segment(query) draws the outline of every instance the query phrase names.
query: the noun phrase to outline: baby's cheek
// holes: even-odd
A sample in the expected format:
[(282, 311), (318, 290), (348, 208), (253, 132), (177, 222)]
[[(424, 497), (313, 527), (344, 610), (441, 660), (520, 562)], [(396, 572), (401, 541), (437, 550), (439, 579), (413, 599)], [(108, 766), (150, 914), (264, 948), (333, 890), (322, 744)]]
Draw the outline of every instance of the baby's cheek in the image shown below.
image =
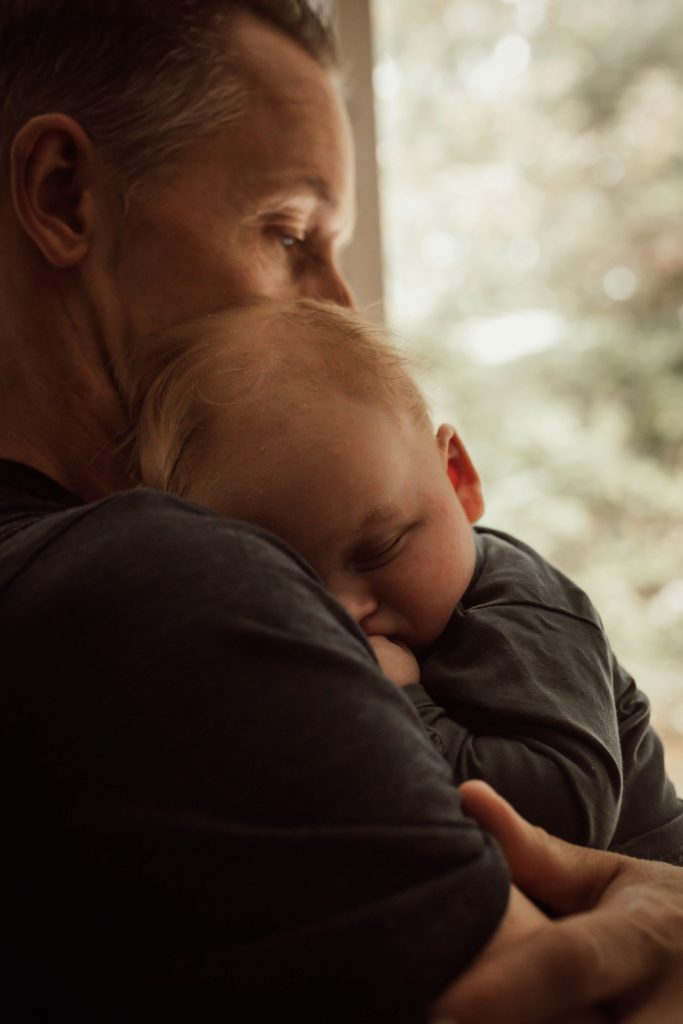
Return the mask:
[(475, 552), (471, 529), (467, 533), (453, 539), (444, 552), (444, 556), (440, 561), (440, 568), (435, 570), (435, 591), (440, 602), (449, 607), (448, 618), (465, 593), (473, 575), (475, 560)]
[(448, 556), (429, 560), (416, 583), (416, 587), (413, 593), (419, 612), (416, 623), (419, 633), (419, 642), (421, 646), (426, 646), (435, 640), (445, 628), (469, 581), (463, 583), (464, 577), (459, 567)]

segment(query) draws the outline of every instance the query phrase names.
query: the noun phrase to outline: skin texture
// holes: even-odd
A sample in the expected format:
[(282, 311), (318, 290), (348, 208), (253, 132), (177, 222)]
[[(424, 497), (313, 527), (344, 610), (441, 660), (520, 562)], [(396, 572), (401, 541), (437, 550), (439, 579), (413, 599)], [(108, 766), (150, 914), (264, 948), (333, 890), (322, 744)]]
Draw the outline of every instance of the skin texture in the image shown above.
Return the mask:
[(339, 251), (354, 226), (352, 148), (348, 121), (332, 78), (295, 43), (257, 20), (244, 15), (237, 24), (232, 44), (243, 51), (250, 96), (244, 120), (208, 138), (189, 143), (160, 177), (151, 178), (125, 203), (120, 183), (104, 165), (90, 139), (72, 119), (55, 113), (34, 118), (17, 134), (11, 153), (10, 190), (2, 190), (0, 203), (0, 455), (30, 464), (88, 500), (131, 485), (116, 443), (127, 428), (122, 397), (127, 387), (128, 353), (136, 336), (247, 296), (327, 298), (346, 305), (353, 300), (338, 268)]
[(683, 869), (572, 846), (525, 822), (517, 813), (484, 782), (472, 781), (460, 787), (464, 809), (500, 841), (517, 885), (527, 894), (564, 917), (542, 927), (515, 944), (479, 961), (439, 1000), (435, 1013), (439, 1020), (455, 1019), (461, 1024), (549, 1024), (567, 1019), (562, 1015), (600, 1005), (606, 1008), (607, 1018), (625, 1024), (680, 1024), (683, 1004)]

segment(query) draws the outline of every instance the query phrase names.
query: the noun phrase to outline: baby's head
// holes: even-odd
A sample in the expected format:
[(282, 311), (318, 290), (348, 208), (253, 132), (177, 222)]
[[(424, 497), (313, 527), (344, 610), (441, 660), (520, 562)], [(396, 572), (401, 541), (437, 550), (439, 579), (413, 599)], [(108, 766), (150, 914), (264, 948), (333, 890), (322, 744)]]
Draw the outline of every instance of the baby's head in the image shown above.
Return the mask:
[(484, 511), (478, 476), (454, 429), (444, 424), (434, 433), (424, 398), (407, 369), (406, 361), (379, 330), (347, 310), (306, 300), (284, 304), (261, 302), (221, 311), (157, 335), (139, 393), (137, 447), (140, 476), (145, 484), (179, 494), (225, 515), (258, 524), (285, 540), (315, 568), (327, 586), (368, 635), (384, 635), (420, 650), (438, 636), (470, 581), (475, 561), (471, 525)]

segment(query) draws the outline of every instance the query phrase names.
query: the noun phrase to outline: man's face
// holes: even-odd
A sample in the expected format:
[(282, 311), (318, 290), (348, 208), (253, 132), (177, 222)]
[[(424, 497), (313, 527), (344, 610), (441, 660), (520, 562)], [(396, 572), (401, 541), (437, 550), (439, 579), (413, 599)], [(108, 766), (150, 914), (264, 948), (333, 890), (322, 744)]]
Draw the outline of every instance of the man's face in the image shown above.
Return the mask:
[[(284, 539), (314, 567), (333, 594), (368, 635), (382, 635), (418, 650), (433, 642), (442, 631), (472, 578), (475, 557), (473, 536), (468, 515), (448, 476), (448, 445), (437, 443), (429, 427), (406, 412), (391, 412), (381, 406), (332, 393), (286, 429), (286, 440), (279, 431), (270, 439), (248, 438), (237, 462), (229, 460), (229, 468), (210, 494), (199, 498), (218, 512), (254, 521)], [(212, 442), (214, 451), (232, 450), (233, 440), (221, 443), (220, 424), (216, 424)], [(201, 481), (216, 476), (216, 472), (200, 473)]]
[(354, 218), (352, 142), (347, 118), (332, 78), (294, 42), (259, 21), (245, 16), (236, 25), (230, 43), (243, 55), (250, 92), (246, 110), (237, 123), (183, 150), (157, 184), (150, 181), (128, 215), (116, 263), (116, 288), (123, 306), (127, 333), (136, 336), (249, 296), (285, 299), (306, 295), (349, 305), (351, 298), (338, 265), (339, 250), (350, 237)]

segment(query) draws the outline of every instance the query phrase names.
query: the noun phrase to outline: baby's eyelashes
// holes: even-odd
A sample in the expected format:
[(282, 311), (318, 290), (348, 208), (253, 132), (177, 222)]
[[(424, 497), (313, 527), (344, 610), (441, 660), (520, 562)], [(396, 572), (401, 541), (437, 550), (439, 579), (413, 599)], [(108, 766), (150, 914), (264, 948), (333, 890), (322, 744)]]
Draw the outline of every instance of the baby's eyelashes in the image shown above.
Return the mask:
[(370, 572), (380, 568), (392, 561), (401, 551), (408, 537), (409, 527), (390, 538), (377, 544), (356, 550), (351, 561), (355, 570), (359, 572)]

